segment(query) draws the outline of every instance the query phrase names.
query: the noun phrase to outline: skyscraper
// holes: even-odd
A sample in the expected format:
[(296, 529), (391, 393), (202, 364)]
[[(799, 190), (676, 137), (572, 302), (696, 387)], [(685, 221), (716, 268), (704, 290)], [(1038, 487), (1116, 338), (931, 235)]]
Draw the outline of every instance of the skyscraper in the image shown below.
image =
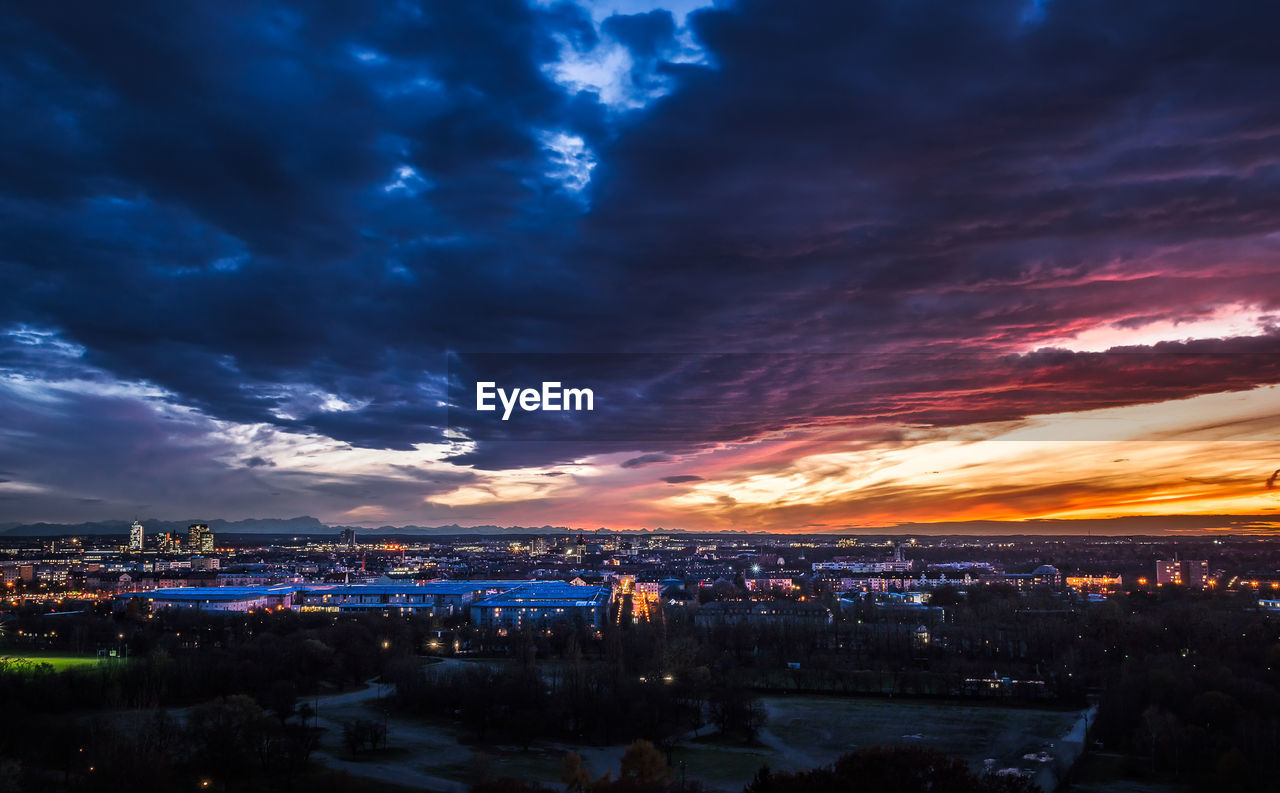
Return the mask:
[(130, 534), (129, 547), (130, 551), (141, 551), (143, 548), (144, 534), (144, 527), (139, 521), (135, 520), (130, 527)]

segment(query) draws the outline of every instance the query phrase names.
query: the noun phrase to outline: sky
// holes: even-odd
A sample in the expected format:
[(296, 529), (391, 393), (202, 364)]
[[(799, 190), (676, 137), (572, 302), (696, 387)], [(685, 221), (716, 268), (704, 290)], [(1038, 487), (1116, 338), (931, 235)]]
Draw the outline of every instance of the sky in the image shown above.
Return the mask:
[[(343, 525), (493, 525), (817, 532), (893, 527), (1016, 533), (1044, 524), (1102, 531), (1273, 531), (1280, 519), (1280, 81), (1279, 6), (1255, 2), (1171, 0), (864, 0), (421, 2), (139, 2), (127, 8), (85, 1), (15, 4), (0, 19), (0, 514), (0, 524), (146, 518), (173, 520), (309, 515)], [(593, 412), (516, 416), (506, 423), (468, 409), (474, 379), (489, 372), (504, 386), (556, 379), (594, 389)]]

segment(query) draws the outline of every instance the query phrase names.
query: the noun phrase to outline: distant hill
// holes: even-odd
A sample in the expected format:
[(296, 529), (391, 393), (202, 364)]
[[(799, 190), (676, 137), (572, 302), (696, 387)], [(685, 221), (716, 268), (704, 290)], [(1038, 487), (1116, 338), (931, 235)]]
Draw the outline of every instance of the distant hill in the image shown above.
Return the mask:
[[(335, 534), (345, 528), (354, 528), (359, 532), (371, 534), (470, 535), (531, 534), (556, 534), (582, 530), (559, 526), (523, 527), (518, 526), (504, 527), (493, 525), (466, 527), (455, 524), (431, 527), (411, 525), (402, 527), (389, 525), (375, 528), (324, 523), (311, 515), (280, 519), (248, 519), (237, 521), (228, 521), (220, 519), (193, 519), (178, 521), (164, 521), (156, 519), (140, 519), (148, 534), (169, 533), (185, 534), (191, 523), (207, 523), (215, 534), (304, 535)], [(31, 524), (8, 524), (0, 530), (0, 535), (41, 537), (56, 536), (98, 536), (127, 535), (132, 520), (108, 520), (73, 524), (35, 523)], [(607, 532), (605, 528), (597, 528), (595, 532)]]
[[(153, 519), (141, 519), (148, 534), (165, 533), (185, 534), (189, 525), (193, 523), (208, 523), (214, 533), (295, 534), (328, 533), (337, 530), (310, 516), (281, 519), (249, 519), (237, 521), (194, 519), (179, 521), (164, 521)], [(132, 520), (111, 520), (74, 524), (62, 524), (42, 523), (13, 525), (0, 531), (4, 536), (127, 535)]]
[[(359, 531), (380, 534), (408, 534), (453, 535), (544, 534), (562, 534), (568, 532), (591, 531), (586, 529), (546, 525), (539, 527), (534, 527), (483, 525), (466, 527), (455, 524), (430, 527), (411, 525), (399, 527), (389, 525), (373, 528), (352, 527)], [(594, 532), (609, 532), (604, 528), (597, 528)], [(337, 530), (346, 527), (333, 527)]]

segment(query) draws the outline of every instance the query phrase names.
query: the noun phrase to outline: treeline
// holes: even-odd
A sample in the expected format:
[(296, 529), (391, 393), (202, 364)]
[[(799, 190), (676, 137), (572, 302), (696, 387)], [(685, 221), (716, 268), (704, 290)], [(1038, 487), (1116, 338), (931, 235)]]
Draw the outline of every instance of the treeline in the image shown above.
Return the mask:
[(476, 741), (510, 742), (528, 748), (535, 740), (549, 738), (600, 745), (643, 738), (664, 746), (682, 734), (711, 725), (727, 738), (752, 743), (765, 720), (764, 708), (746, 686), (731, 679), (714, 680), (707, 669), (684, 670), (681, 674), (638, 675), (601, 661), (588, 660), (579, 657), (559, 666), (550, 674), (531, 662), (516, 665), (473, 663), (424, 670), (408, 663), (388, 671), (388, 679), (396, 685), (393, 706), (404, 713), (456, 720)]
[(391, 659), (413, 653), (425, 629), (402, 620), (377, 616), (338, 619), (325, 615), (302, 615), (285, 612), (250, 615), (164, 615), (137, 623), (122, 622), (118, 628), (122, 648), (128, 648), (128, 661), (62, 670), (15, 662), (0, 670), (0, 699), (11, 713), (91, 711), (107, 709), (173, 707), (244, 693), (266, 702), (286, 687), (298, 696), (352, 687), (379, 674)]
[(1223, 607), (1223, 601), (1176, 594), (1134, 600), (1129, 636), (1122, 644), (1125, 655), (1103, 689), (1093, 735), (1107, 748), (1130, 756), (1130, 771), (1181, 782), (1203, 790), (1277, 790), (1280, 777), (1280, 622), (1267, 612)]
[[(308, 790), (363, 791), (367, 785), (319, 770), (308, 762), (317, 737), (306, 700), (311, 695), (346, 689), (380, 675), (387, 666), (416, 652), (431, 626), (427, 623), (373, 615), (349, 617), (291, 612), (217, 615), (162, 612), (154, 615), (86, 615), (72, 619), (29, 619), (24, 628), (45, 635), (102, 635), (107, 629), (124, 659), (60, 670), (16, 657), (0, 663), (0, 790), (99, 791), (164, 791), (200, 788), (205, 780), (216, 790), (272, 791), (297, 789), (303, 779)], [(354, 722), (342, 737), (353, 752), (385, 743), (385, 732)], [(186, 708), (180, 715), (167, 715), (168, 708)]]
[(1039, 793), (1039, 788), (1028, 779), (1016, 774), (974, 773), (964, 760), (930, 749), (918, 747), (869, 747), (843, 755), (830, 765), (799, 772), (775, 773), (763, 768), (744, 789), (744, 793), (846, 793), (853, 790), (891, 790), (897, 793)]
[(180, 716), (161, 710), (73, 718), (40, 714), (16, 719), (8, 712), (4, 721), (16, 721), (20, 729), (6, 729), (2, 754), (22, 760), (0, 761), (0, 792), (41, 790), (57, 793), (169, 793), (176, 790), (211, 790), (246, 793), (279, 793), (301, 789), (322, 793), (359, 793), (377, 788), (343, 774), (320, 769), (310, 761), (319, 736), (306, 709), (278, 703), (274, 711), (245, 695), (233, 695), (191, 707)]
[(599, 777), (594, 777), (587, 768), (581, 756), (572, 752), (565, 754), (561, 776), (563, 788), (559, 789), (538, 782), (507, 777), (481, 780), (471, 785), (471, 793), (704, 793), (706, 789), (701, 783), (679, 777), (670, 765), (666, 754), (648, 740), (638, 739), (628, 746), (620, 760), (617, 776), (611, 771)]
[[(847, 793), (854, 790), (891, 790), (897, 793), (1040, 793), (1040, 789), (1028, 779), (1017, 774), (973, 773), (964, 760), (921, 747), (868, 747), (845, 754), (829, 765), (803, 771), (775, 773), (763, 766), (742, 793)], [(702, 793), (707, 789), (700, 782), (685, 779), (671, 767), (664, 753), (647, 741), (638, 740), (625, 749), (616, 778), (611, 771), (596, 779), (585, 768), (580, 757), (572, 753), (566, 755), (561, 778), (564, 793)], [(471, 793), (562, 793), (555, 788), (539, 783), (507, 778), (477, 782), (471, 786)]]

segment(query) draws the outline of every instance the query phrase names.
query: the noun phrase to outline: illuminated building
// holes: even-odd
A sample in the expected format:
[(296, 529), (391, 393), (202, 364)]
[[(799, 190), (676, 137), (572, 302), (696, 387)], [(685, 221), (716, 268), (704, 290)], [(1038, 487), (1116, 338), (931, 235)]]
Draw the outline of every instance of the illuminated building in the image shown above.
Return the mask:
[(1104, 593), (1105, 594), (1120, 591), (1123, 585), (1122, 578), (1119, 574), (1081, 574), (1073, 576), (1069, 576), (1065, 579), (1067, 587), (1082, 592)]
[(1207, 560), (1183, 560), (1184, 572), (1184, 578), (1187, 586), (1203, 589), (1211, 583)]
[[(462, 581), (444, 581), (413, 584), (382, 583), (325, 585), (293, 584), (181, 587), (180, 578), (145, 593), (127, 594), (122, 597), (146, 597), (155, 609), (171, 608), (210, 611), (247, 611), (262, 608), (295, 608), (301, 611), (318, 611), (340, 613), (376, 612), (421, 613), (440, 615), (464, 613), (467, 604), (491, 595), (531, 585), (525, 580)], [(549, 585), (567, 586), (558, 581)], [(536, 586), (548, 586), (539, 581)]]
[(135, 520), (132, 524), (130, 528), (129, 550), (136, 552), (143, 550), (144, 532), (144, 527), (139, 521)]
[(345, 613), (380, 612), (419, 613), (435, 616), (446, 616), (465, 613), (468, 605), (487, 596), (513, 589), (529, 583), (523, 580), (475, 580), (471, 581), (438, 581), (419, 584), (386, 584), (380, 583), (301, 586), (294, 602), (301, 611), (324, 611)]
[(1034, 586), (1042, 586), (1057, 589), (1061, 588), (1062, 584), (1062, 577), (1060, 572), (1055, 566), (1045, 564), (1038, 567), (1032, 572), (1032, 581)]
[(603, 626), (612, 597), (612, 588), (601, 586), (577, 586), (562, 582), (528, 582), (521, 586), (483, 599), (469, 606), (472, 622), (481, 627), (518, 628), (524, 625), (547, 625), (559, 622), (574, 622), (578, 620), (598, 628)]
[(770, 592), (776, 590), (786, 592), (800, 589), (791, 576), (762, 576), (745, 578), (746, 589), (753, 592)]
[(131, 596), (146, 598), (151, 604), (153, 610), (167, 609), (224, 612), (246, 612), (251, 610), (291, 606), (296, 587), (286, 586), (272, 587), (192, 587), (156, 590)]
[(191, 524), (188, 529), (188, 536), (187, 551), (194, 553), (212, 553), (214, 549), (214, 536), (208, 524)]
[(1184, 583), (1182, 575), (1181, 566), (1180, 562), (1173, 560), (1160, 560), (1155, 563), (1156, 569), (1156, 578), (1157, 586), (1172, 585), (1181, 585)]
[(895, 559), (891, 561), (866, 562), (844, 561), (820, 562), (811, 564), (813, 572), (832, 571), (838, 571), (858, 574), (879, 573), (910, 572), (913, 564), (908, 560)]
[(1160, 560), (1155, 563), (1156, 569), (1156, 586), (1163, 586), (1168, 585), (1181, 586), (1204, 589), (1210, 582), (1207, 560), (1178, 560)]

